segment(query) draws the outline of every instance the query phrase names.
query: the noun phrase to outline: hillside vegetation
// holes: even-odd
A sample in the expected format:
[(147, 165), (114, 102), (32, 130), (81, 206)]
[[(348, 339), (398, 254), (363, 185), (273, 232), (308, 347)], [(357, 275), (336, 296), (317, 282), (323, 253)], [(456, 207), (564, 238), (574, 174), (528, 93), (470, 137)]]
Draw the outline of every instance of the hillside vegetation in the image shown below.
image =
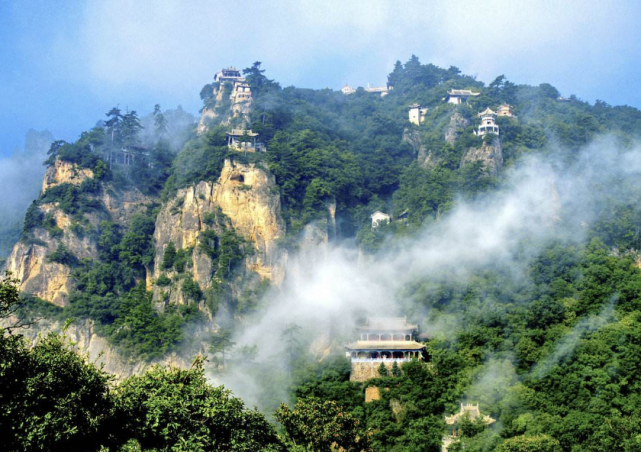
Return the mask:
[[(0, 430), (8, 434), (7, 450), (55, 450), (66, 446), (78, 450), (253, 450), (440, 451), (443, 436), (455, 428), (459, 439), (449, 451), (635, 451), (641, 449), (641, 275), (638, 253), (641, 247), (640, 187), (631, 161), (625, 177), (606, 173), (618, 156), (634, 149), (641, 133), (641, 110), (598, 101), (592, 105), (573, 96), (564, 100), (552, 85), (516, 85), (501, 76), (486, 85), (452, 67), (444, 69), (412, 59), (396, 64), (388, 79), (393, 88), (385, 97), (358, 89), (354, 94), (282, 86), (266, 77), (258, 62), (244, 71), (253, 96), (249, 118), (228, 115), (229, 105), (217, 103), (208, 84), (201, 92), (205, 108), (217, 113), (200, 136), (192, 122), (175, 120), (181, 130), (168, 135), (166, 121), (159, 109), (143, 133), (136, 112), (109, 111), (107, 121), (86, 132), (75, 143), (53, 142), (47, 163), (66, 162), (92, 174), (80, 183), (65, 183), (48, 188), (27, 212), (20, 243), (37, 246), (48, 240), (47, 260), (68, 269), (74, 287), (63, 307), (24, 293), (19, 318), (92, 319), (99, 334), (130, 360), (148, 362), (194, 344), (188, 328), (219, 321), (198, 351), (210, 354), (214, 374), (235, 371), (258, 377), (263, 385), (280, 388), (259, 402), (267, 419), (224, 390), (207, 385), (201, 359), (189, 370), (158, 367), (115, 384), (107, 373), (87, 363), (57, 336), (47, 336), (32, 346), (5, 330), (0, 358)], [(431, 332), (427, 347), (430, 365), (410, 361), (389, 375), (366, 383), (349, 382), (349, 363), (339, 345), (322, 361), (307, 352), (312, 338), (292, 324), (283, 333), (282, 368), (260, 360), (249, 346), (234, 350), (233, 336), (247, 316), (266, 310), (268, 281), (248, 272), (245, 264), (258, 250), (221, 211), (208, 211), (196, 246), (182, 248), (170, 241), (158, 262), (154, 235), (160, 210), (180, 212), (185, 200), (176, 195), (202, 182), (217, 182), (227, 161), (272, 175), (285, 232), (277, 244), (294, 255), (307, 225), (332, 219), (327, 206), (336, 205), (334, 244), (354, 243), (367, 259), (376, 260), (444, 220), (461, 205), (480, 205), (493, 193), (510, 189), (509, 172), (533, 156), (551, 162), (551, 168), (583, 168), (586, 147), (611, 147), (592, 168), (603, 169), (604, 179), (575, 174), (591, 214), (585, 221), (563, 204), (549, 224), (552, 238), (536, 244), (537, 238), (515, 235), (513, 266), (498, 261), (464, 278), (421, 275), (403, 287), (396, 301), (405, 315)], [(108, 216), (104, 195), (120, 190), (141, 192), (147, 202), (121, 223)], [(247, 121), (266, 145), (266, 153), (244, 153), (228, 149), (225, 132)], [(498, 421), (490, 426), (467, 420), (446, 427), (443, 415), (456, 412), (461, 401), (480, 403), (482, 411)], [(515, 116), (498, 116), (500, 135), (475, 136), (479, 111), (509, 103)], [(70, 235), (96, 244), (95, 257), (78, 257), (65, 243)], [(146, 151), (128, 168), (112, 164), (113, 153), (124, 147)], [(458, 106), (443, 102), (450, 89), (470, 89), (481, 94)], [(194, 258), (207, 255), (210, 283), (206, 289), (195, 280)], [(421, 126), (408, 123), (408, 106), (417, 103), (428, 110)], [(381, 399), (366, 404), (363, 390), (371, 384), (383, 388)], [(391, 215), (393, 221), (373, 228), (370, 215), (378, 209)], [(62, 228), (50, 204), (70, 219), (66, 229)], [(181, 294), (181, 303), (170, 302), (170, 291)], [(163, 274), (149, 283), (154, 265)], [(252, 189), (239, 183), (239, 192)], [(61, 391), (50, 389), (64, 381)]]

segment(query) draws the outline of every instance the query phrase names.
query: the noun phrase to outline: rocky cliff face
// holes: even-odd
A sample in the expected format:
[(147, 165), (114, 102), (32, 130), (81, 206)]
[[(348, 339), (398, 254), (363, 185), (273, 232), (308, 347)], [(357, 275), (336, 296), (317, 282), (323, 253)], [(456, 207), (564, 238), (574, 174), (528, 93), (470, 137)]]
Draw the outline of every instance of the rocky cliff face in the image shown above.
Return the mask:
[[(273, 176), (254, 164), (241, 164), (226, 160), (220, 176), (217, 182), (201, 182), (194, 186), (179, 190), (174, 199), (166, 204), (158, 215), (154, 237), (156, 249), (154, 278), (159, 278), (162, 273), (162, 262), (165, 251), (171, 241), (177, 249), (192, 248), (191, 259), (191, 271), (193, 279), (198, 283), (201, 289), (206, 289), (212, 286), (212, 260), (198, 249), (201, 235), (207, 229), (216, 229), (223, 220), (217, 219), (217, 224), (206, 224), (207, 217), (215, 218), (218, 211), (228, 218), (235, 231), (248, 241), (255, 251), (245, 258), (244, 266), (247, 271), (253, 272), (275, 284), (280, 284), (284, 277), (284, 267), (286, 255), (278, 249), (277, 240), (285, 235), (285, 227), (281, 215), (280, 199)], [(181, 293), (174, 290), (170, 295), (169, 302), (183, 302)], [(156, 299), (161, 291), (156, 289)]]
[(50, 188), (64, 183), (68, 183), (74, 185), (79, 185), (86, 180), (94, 177), (93, 171), (86, 168), (79, 168), (75, 165), (63, 161), (57, 160), (52, 166), (47, 169), (43, 181), (41, 194), (45, 192)]
[[(67, 305), (69, 293), (73, 290), (73, 282), (70, 277), (71, 270), (68, 266), (50, 261), (46, 256), (62, 244), (77, 258), (97, 259), (97, 242), (93, 235), (76, 232), (72, 229), (73, 219), (57, 207), (57, 203), (45, 203), (38, 206), (41, 213), (52, 218), (56, 228), (37, 227), (33, 230), (31, 239), (16, 243), (5, 265), (21, 282), (21, 290), (61, 306)], [(94, 230), (102, 220), (109, 220), (126, 226), (130, 216), (152, 200), (136, 190), (117, 190), (108, 184), (104, 184), (96, 197), (106, 208), (85, 214), (88, 226)], [(62, 184), (80, 185), (84, 181), (93, 177), (92, 170), (79, 168), (75, 165), (66, 162), (58, 161), (47, 169), (43, 183), (43, 194), (52, 187)]]
[(412, 147), (417, 156), (417, 160), (420, 166), (426, 169), (432, 168), (438, 164), (439, 160), (435, 155), (433, 151), (425, 146), (418, 131), (406, 129), (403, 135), (403, 141), (408, 142)]
[(222, 87), (213, 91), (214, 101), (210, 106), (205, 106), (202, 111), (200, 120), (197, 129), (199, 135), (207, 131), (210, 125), (215, 122), (228, 126), (234, 122), (241, 123), (237, 126), (249, 127), (249, 116), (251, 112), (252, 98), (235, 99), (229, 91)]
[(61, 322), (43, 319), (38, 322), (37, 328), (25, 328), (18, 331), (29, 341), (34, 344), (40, 334), (44, 335), (50, 332), (62, 333), (80, 353), (88, 355), (90, 361), (99, 366), (104, 366), (104, 370), (120, 379), (144, 372), (147, 368), (154, 364), (165, 365), (169, 364), (188, 369), (192, 362), (191, 358), (205, 350), (190, 349), (182, 354), (171, 353), (161, 359), (149, 362), (136, 359), (127, 358), (109, 343), (106, 338), (97, 333), (93, 320), (76, 320), (65, 328)]
[(495, 177), (498, 175), (503, 166), (503, 160), (502, 149), (498, 138), (495, 138), (490, 141), (484, 141), (480, 147), (468, 149), (463, 156), (461, 162), (461, 166), (469, 163), (473, 163), (478, 161), (483, 162), (485, 170), (489, 176)]
[(445, 130), (444, 137), (447, 143), (454, 144), (459, 133), (467, 127), (469, 126), (469, 121), (462, 116), (457, 110), (450, 118), (450, 121)]

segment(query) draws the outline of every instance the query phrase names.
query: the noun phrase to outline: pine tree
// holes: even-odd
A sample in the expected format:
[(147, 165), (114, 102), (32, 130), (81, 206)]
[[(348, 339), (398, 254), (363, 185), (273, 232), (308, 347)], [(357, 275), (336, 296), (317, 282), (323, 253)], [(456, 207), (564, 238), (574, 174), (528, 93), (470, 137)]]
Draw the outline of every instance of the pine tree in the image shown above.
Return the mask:
[(378, 373), (380, 377), (387, 377), (389, 376), (389, 372), (386, 366), (385, 365), (382, 361), (378, 369)]
[(210, 340), (210, 352), (214, 355), (220, 354), (222, 357), (222, 367), (225, 368), (225, 362), (226, 354), (235, 346), (235, 342), (232, 341), (232, 334), (231, 330), (221, 328), (217, 333), (213, 334)]
[(156, 134), (158, 138), (161, 138), (168, 132), (167, 121), (162, 112), (159, 104), (154, 105), (154, 112), (153, 112), (155, 128)]
[(391, 373), (394, 377), (398, 377), (402, 375), (402, 372), (396, 361), (393, 364)]
[(176, 257), (177, 251), (173, 242), (169, 242), (166, 248), (163, 256), (162, 267), (164, 269), (169, 269), (173, 267)]
[(138, 133), (144, 127), (141, 125), (136, 111), (132, 110), (132, 111), (128, 113), (122, 117), (121, 128), (121, 137), (123, 146), (127, 147), (138, 144)]

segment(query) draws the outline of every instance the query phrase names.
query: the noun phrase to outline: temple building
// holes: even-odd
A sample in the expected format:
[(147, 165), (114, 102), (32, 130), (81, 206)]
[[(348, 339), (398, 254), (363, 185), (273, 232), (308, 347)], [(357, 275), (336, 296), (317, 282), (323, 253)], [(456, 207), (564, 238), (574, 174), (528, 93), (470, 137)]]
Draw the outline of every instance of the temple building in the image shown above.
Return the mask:
[(475, 93), (470, 90), (452, 89), (447, 92), (447, 96), (444, 100), (449, 103), (458, 105), (466, 102), (469, 97), (475, 97), (480, 95), (480, 93)]
[(132, 166), (137, 160), (144, 162), (142, 164), (151, 168), (153, 166), (150, 160), (150, 154), (149, 149), (141, 146), (127, 146), (129, 147), (124, 147), (118, 150), (111, 150), (107, 153), (106, 158), (110, 166), (113, 165)]
[(249, 84), (245, 82), (235, 81), (233, 87), (230, 97), (234, 102), (238, 102), (244, 100), (251, 99), (252, 95), (251, 94), (251, 89)]
[(382, 363), (390, 372), (395, 362), (399, 365), (413, 359), (425, 361), (425, 346), (414, 339), (419, 326), (407, 323), (406, 317), (374, 318), (368, 318), (365, 325), (358, 328), (360, 333), (359, 340), (346, 346), (346, 356), (351, 359), (351, 369), (350, 380), (361, 382), (379, 376), (378, 369)]
[(372, 231), (380, 225), (390, 223), (391, 219), (390, 215), (380, 211), (375, 211), (371, 216), (372, 226)]
[[(368, 83), (367, 87), (363, 88), (365, 92), (370, 93), (380, 94), (382, 97), (386, 96), (393, 87), (389, 84), (385, 86), (373, 87)], [(346, 84), (340, 91), (345, 95), (355, 94), (357, 90)]]
[(516, 116), (513, 113), (512, 108), (510, 105), (506, 104), (502, 104), (502, 105), (498, 107), (497, 114), (499, 116), (505, 116), (512, 117)]
[(230, 82), (234, 82), (238, 81), (242, 82), (246, 81), (244, 77), (242, 77), (241, 72), (237, 69), (233, 67), (229, 67), (221, 70), (215, 74), (214, 78), (214, 82), (219, 83)]
[(232, 129), (231, 131), (226, 133), (228, 147), (237, 150), (248, 152), (267, 152), (264, 143), (258, 141), (257, 138), (259, 134), (255, 133), (250, 130), (238, 129)]
[(496, 113), (489, 108), (485, 108), (487, 109), (477, 115), (481, 118), (481, 123), (478, 128), (474, 133), (478, 136), (483, 136), (490, 133), (494, 134), (499, 135), (499, 126), (495, 123)]
[(383, 97), (389, 94), (389, 91), (393, 88), (390, 85), (378, 87), (373, 87), (368, 83), (367, 87), (364, 88), (365, 92), (370, 93), (380, 93), (381, 97)]
[(355, 89), (350, 86), (346, 84), (342, 89), (341, 87), (341, 91), (344, 95), (348, 95), (353, 94), (356, 92), (356, 89)]
[(419, 104), (412, 104), (409, 108), (409, 122), (416, 125), (421, 125), (424, 121), (425, 116), (428, 110), (427, 108), (421, 108)]

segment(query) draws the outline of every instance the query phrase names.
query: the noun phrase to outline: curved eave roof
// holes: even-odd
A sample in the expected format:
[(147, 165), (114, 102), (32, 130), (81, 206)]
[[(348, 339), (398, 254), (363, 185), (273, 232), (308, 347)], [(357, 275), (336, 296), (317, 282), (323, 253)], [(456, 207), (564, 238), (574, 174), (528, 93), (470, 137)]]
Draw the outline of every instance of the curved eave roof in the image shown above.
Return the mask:
[(364, 351), (375, 350), (404, 350), (413, 351), (426, 349), (424, 345), (414, 341), (358, 341), (345, 346), (349, 350), (357, 351), (360, 350)]

